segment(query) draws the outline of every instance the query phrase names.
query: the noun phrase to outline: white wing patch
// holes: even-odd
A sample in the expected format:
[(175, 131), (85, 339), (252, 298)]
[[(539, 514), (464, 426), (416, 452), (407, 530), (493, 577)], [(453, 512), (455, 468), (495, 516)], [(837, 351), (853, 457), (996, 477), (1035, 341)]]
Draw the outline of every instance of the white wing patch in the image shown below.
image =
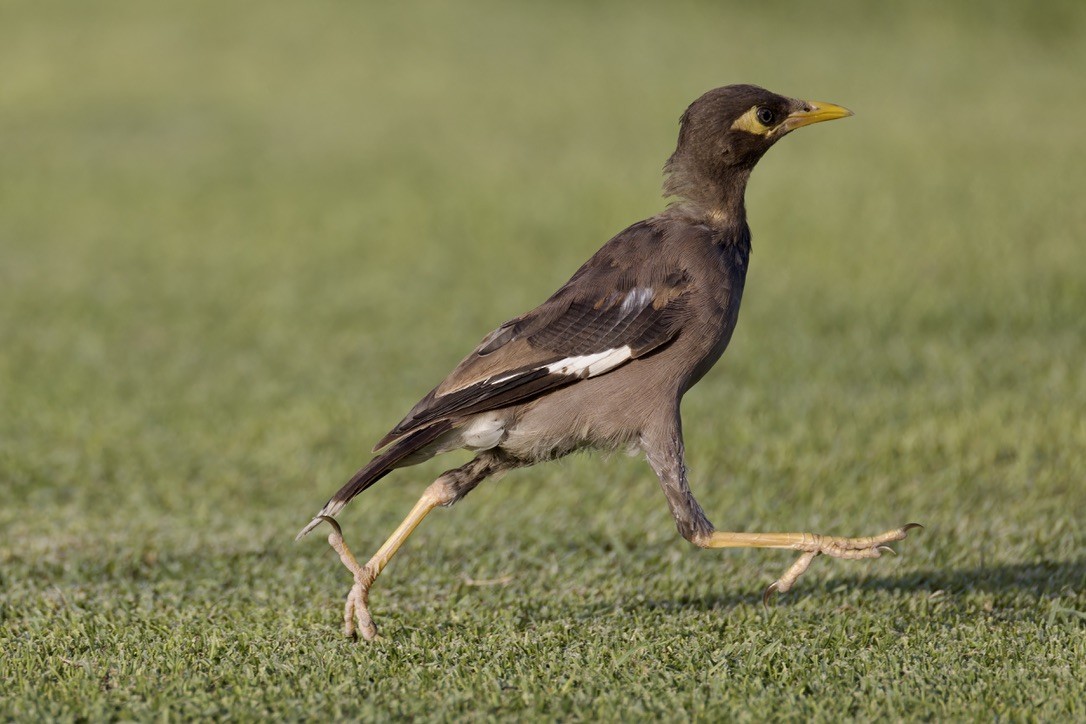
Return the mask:
[(632, 356), (631, 346), (626, 345), (622, 347), (604, 351), (599, 353), (570, 357), (553, 363), (546, 366), (547, 372), (585, 378), (592, 377), (608, 371), (629, 360)]
[(625, 296), (620, 307), (620, 312), (624, 317), (629, 315), (638, 313), (646, 307), (652, 300), (654, 296), (654, 290), (649, 287), (634, 287)]
[[(631, 359), (632, 355), (631, 347), (627, 345), (592, 354), (569, 357), (535, 369), (544, 369), (549, 373), (589, 378), (609, 371)], [(641, 313), (652, 302), (656, 291), (650, 287), (639, 286), (631, 289), (623, 295), (619, 310), (622, 319), (629, 319)], [(485, 379), (484, 385), (498, 385), (525, 374), (526, 370), (518, 371)]]
[(520, 376), (525, 373), (522, 371), (519, 371), (498, 377), (489, 378), (485, 380), (485, 384), (494, 385), (513, 379)]
[[(611, 370), (632, 358), (632, 349), (628, 345), (593, 354), (569, 357), (535, 369), (544, 369), (549, 373), (573, 376), (578, 376), (584, 378), (593, 377)], [(496, 385), (515, 378), (525, 374), (527, 370), (521, 370), (513, 373), (487, 379), (484, 384), (491, 385)]]

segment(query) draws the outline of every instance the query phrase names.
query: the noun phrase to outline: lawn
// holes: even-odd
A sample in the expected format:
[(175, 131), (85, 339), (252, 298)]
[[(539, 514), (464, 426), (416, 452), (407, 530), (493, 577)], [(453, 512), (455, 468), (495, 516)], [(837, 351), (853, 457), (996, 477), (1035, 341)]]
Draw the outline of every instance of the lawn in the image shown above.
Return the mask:
[[(0, 10), (0, 719), (338, 718), (675, 720), (1086, 719), (1086, 144), (1086, 6), (1081, 3), (590, 3), (98, 2), (15, 0)], [(492, 327), (540, 302), (610, 235), (661, 208), (660, 167), (673, 148), (680, 112), (707, 88), (738, 81), (851, 107), (856, 117), (799, 131), (774, 148), (755, 172), (747, 199), (755, 246), (739, 328), (724, 359), (684, 400), (692, 488), (720, 529), (869, 534), (915, 520), (927, 526), (877, 561), (818, 560), (798, 586), (763, 611), (760, 591), (792, 562), (787, 552), (699, 551), (678, 537), (653, 474), (642, 459), (585, 455), (512, 473), (426, 521), (374, 587), (372, 602), (383, 639), (368, 645), (341, 637), (341, 607), (351, 579), (319, 534), (295, 543), (294, 534), (360, 464), (373, 444)], [(467, 458), (453, 455), (389, 476), (339, 516), (358, 555), (371, 553), (440, 471)]]

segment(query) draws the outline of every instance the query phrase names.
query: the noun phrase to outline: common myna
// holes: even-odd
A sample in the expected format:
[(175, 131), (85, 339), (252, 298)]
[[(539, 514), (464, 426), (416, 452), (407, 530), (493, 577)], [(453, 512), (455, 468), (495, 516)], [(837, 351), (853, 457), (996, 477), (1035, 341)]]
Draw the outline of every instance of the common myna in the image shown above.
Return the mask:
[[(744, 533), (716, 531), (691, 492), (686, 475), (679, 400), (721, 357), (736, 325), (752, 245), (744, 204), (745, 186), (756, 163), (773, 144), (796, 128), (851, 115), (851, 111), (833, 104), (791, 99), (751, 85), (731, 85), (707, 92), (690, 105), (681, 118), (677, 147), (665, 165), (664, 195), (675, 199), (662, 213), (632, 225), (606, 243), (568, 281), (540, 306), (499, 326), (377, 443), (378, 454), (346, 483), (299, 534), (299, 539), (326, 520), (334, 530), (327, 538), (355, 579), (344, 608), (345, 633), (373, 639), (377, 632), (367, 604), (370, 586), (414, 529), (432, 509), (457, 502), (489, 476), (563, 456), (583, 448), (624, 449), (643, 452), (658, 477), (680, 534), (696, 546), (707, 548), (742, 547), (786, 548), (803, 554), (765, 593), (788, 591), (819, 553), (840, 558), (878, 558), (890, 542), (904, 539), (914, 523), (872, 537), (848, 538), (802, 533)], [(402, 523), (363, 567), (345, 545), (336, 516), (351, 499), (392, 471), (462, 447), (477, 453), (470, 462), (442, 474), (428, 487)]]

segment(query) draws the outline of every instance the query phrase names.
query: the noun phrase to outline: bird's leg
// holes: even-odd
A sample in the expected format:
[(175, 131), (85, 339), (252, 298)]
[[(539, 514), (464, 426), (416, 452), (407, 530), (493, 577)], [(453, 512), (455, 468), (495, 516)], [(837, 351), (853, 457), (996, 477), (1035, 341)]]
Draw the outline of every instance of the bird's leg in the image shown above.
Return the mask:
[(354, 575), (354, 583), (347, 597), (344, 608), (344, 632), (349, 637), (354, 637), (357, 630), (366, 641), (375, 639), (378, 633), (369, 610), (369, 589), (391, 559), (414, 530), (433, 509), (443, 504), (443, 482), (440, 478), (428, 487), (408, 515), (364, 566), (360, 565), (343, 539), (341, 528), (333, 518), (326, 516), (322, 518), (332, 525), (333, 530), (328, 536), (328, 542), (338, 554), (343, 564)]
[(428, 487), (407, 516), (364, 566), (360, 565), (344, 541), (339, 524), (330, 516), (319, 516), (333, 527), (327, 541), (338, 554), (344, 566), (351, 572), (355, 580), (344, 605), (344, 631), (349, 638), (359, 633), (367, 642), (377, 637), (377, 631), (369, 609), (369, 590), (373, 583), (406, 540), (427, 515), (437, 507), (451, 505), (464, 496), (489, 475), (512, 466), (511, 462), (492, 455), (482, 454), (466, 464), (444, 473)]
[(771, 593), (789, 591), (819, 554), (846, 559), (877, 558), (884, 552), (894, 552), (887, 544), (905, 539), (910, 529), (923, 527), (913, 523), (870, 537), (838, 537), (807, 533), (753, 533), (716, 531), (690, 491), (685, 467), (680, 422), (676, 411), (674, 418), (660, 430), (643, 433), (641, 443), (650, 464), (657, 473), (680, 533), (697, 546), (704, 548), (744, 547), (792, 549), (803, 552), (792, 566), (764, 591), (763, 602), (767, 602)]

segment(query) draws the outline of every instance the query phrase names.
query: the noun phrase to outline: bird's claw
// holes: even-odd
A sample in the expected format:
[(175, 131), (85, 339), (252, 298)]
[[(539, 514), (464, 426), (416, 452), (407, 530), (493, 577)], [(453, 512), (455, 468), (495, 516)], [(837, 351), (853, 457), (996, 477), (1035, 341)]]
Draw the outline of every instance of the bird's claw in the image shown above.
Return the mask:
[(349, 638), (356, 638), (359, 633), (364, 640), (371, 641), (377, 638), (377, 628), (373, 622), (368, 603), (369, 589), (376, 577), (376, 573), (367, 566), (360, 565), (344, 541), (341, 527), (332, 516), (320, 515), (319, 519), (329, 524), (333, 529), (328, 536), (328, 543), (336, 551), (345, 567), (351, 571), (355, 581), (347, 597), (344, 608), (344, 633)]
[(762, 602), (764, 610), (769, 611), (769, 603), (773, 595), (778, 590), (778, 582), (775, 581), (767, 586), (762, 595)]
[(806, 571), (816, 556), (825, 554), (831, 557), (851, 559), (856, 558), (878, 558), (885, 552), (896, 556), (897, 552), (886, 543), (903, 540), (910, 530), (925, 528), (921, 524), (910, 523), (902, 527), (868, 538), (839, 538), (820, 536), (814, 536), (814, 542), (802, 544), (803, 553), (784, 574), (765, 589), (762, 598), (763, 605), (767, 610), (769, 601), (773, 594), (786, 593)]
[(377, 628), (370, 613), (368, 603), (368, 586), (363, 586), (361, 581), (356, 581), (347, 597), (344, 610), (344, 633), (349, 638), (357, 638), (359, 634), (365, 641), (374, 641), (378, 636)]
[(335, 518), (327, 515), (318, 515), (316, 518), (329, 524), (334, 530), (335, 534), (339, 536), (340, 540), (342, 540), (342, 529)]

